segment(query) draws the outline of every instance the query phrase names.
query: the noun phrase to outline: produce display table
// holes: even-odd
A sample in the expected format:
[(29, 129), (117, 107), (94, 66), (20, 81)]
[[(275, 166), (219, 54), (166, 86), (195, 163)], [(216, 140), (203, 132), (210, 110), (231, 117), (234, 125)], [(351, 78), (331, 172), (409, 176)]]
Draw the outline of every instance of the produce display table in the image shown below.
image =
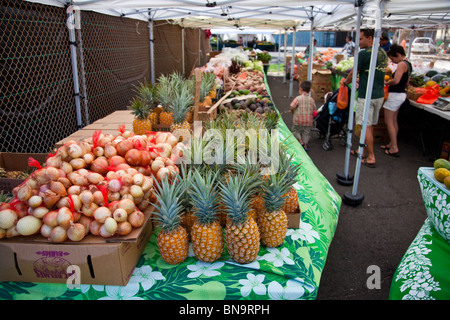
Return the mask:
[(389, 298), (393, 300), (448, 300), (450, 296), (450, 229), (449, 225), (450, 221), (450, 190), (446, 189), (443, 184), (438, 182), (433, 175), (433, 168), (420, 168), (418, 174), (418, 178), (428, 217), (414, 240), (403, 257), (394, 275), (391, 287)]
[(283, 121), (279, 122), (279, 138), (290, 145), (290, 154), (294, 153), (293, 162), (301, 164), (301, 170), (298, 176), (298, 183), (294, 186), (298, 192), (301, 211), (300, 229), (288, 229), (285, 242), (280, 247), (274, 248), (261, 247), (258, 257), (254, 262), (246, 265), (237, 264), (230, 259), (225, 249), (221, 259), (213, 263), (204, 263), (196, 260), (191, 247), (189, 256), (183, 263), (176, 265), (166, 264), (160, 256), (156, 243), (157, 229), (150, 238), (128, 284), (124, 286), (92, 285), (81, 285), (80, 288), (70, 289), (64, 284), (9, 282), (0, 283), (0, 299), (62, 299), (85, 300), (110, 299), (187, 299), (205, 300), (212, 299), (218, 300), (227, 299), (235, 300), (242, 299), (250, 300), (271, 299), (315, 299), (317, 295), (321, 276), (326, 260), (329, 247), (336, 229), (341, 202), (341, 198), (335, 191), (331, 185), (318, 170)]

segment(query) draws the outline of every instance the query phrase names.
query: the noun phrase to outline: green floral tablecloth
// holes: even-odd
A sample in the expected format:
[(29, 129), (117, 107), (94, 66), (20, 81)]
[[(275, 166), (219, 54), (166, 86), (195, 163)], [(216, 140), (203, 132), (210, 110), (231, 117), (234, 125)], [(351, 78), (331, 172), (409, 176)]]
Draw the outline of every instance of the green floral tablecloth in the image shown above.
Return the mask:
[(446, 189), (443, 184), (437, 181), (434, 177), (434, 168), (419, 168), (418, 177), (420, 187), (426, 211), (428, 216), (423, 226), (403, 257), (394, 275), (393, 281), (391, 285), (390, 295), (390, 299), (397, 300), (446, 300), (450, 299), (450, 190)]
[(423, 226), (403, 257), (394, 275), (390, 291), (389, 299), (394, 300), (446, 300), (450, 299), (450, 245), (435, 230), (429, 218), (427, 218)]
[(81, 285), (80, 289), (68, 289), (65, 284), (25, 283), (6, 282), (0, 283), (0, 299), (73, 299), (77, 300), (116, 299), (189, 299), (202, 300), (213, 299), (217, 300), (228, 299), (236, 300), (241, 299), (316, 299), (321, 276), (336, 227), (341, 203), (341, 198), (318, 170), (298, 142), (292, 135), (285, 123), (281, 121), (279, 128), (280, 140), (284, 140), (291, 145), (290, 152), (294, 154), (293, 162), (301, 163), (301, 171), (298, 177), (298, 183), (294, 186), (298, 192), (301, 211), (301, 221), (299, 229), (289, 229), (284, 244), (277, 248), (261, 248), (258, 258), (252, 263), (245, 265), (238, 264), (229, 259), (226, 249), (220, 260), (213, 263), (202, 263), (195, 258), (191, 248), (189, 257), (181, 264), (174, 266), (166, 264), (160, 256), (156, 243), (157, 230), (151, 237), (137, 265), (127, 286)]

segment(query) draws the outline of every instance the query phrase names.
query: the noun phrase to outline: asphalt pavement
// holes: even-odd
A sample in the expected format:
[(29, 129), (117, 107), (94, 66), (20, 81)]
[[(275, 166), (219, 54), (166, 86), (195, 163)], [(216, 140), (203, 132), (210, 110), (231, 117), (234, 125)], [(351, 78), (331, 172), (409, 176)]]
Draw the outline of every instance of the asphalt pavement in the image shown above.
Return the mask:
[[(383, 150), (379, 147), (384, 141), (379, 140), (375, 144), (376, 168), (361, 167), (359, 178), (355, 191), (362, 194), (365, 198), (357, 207), (342, 203), (336, 231), (330, 247), (321, 279), (317, 300), (386, 300), (389, 296), (389, 292), (394, 273), (401, 259), (418, 232), (427, 217), (417, 178), (418, 168), (432, 166), (436, 153), (436, 140), (439, 132), (435, 130), (437, 119), (433, 118), (426, 119), (412, 107), (399, 115), (400, 124), (399, 143), (400, 156), (396, 158), (385, 155)], [(328, 151), (323, 150), (324, 139), (320, 137), (317, 132), (312, 132), (308, 154), (318, 169), (332, 185), (341, 197), (347, 192), (352, 193), (354, 187), (339, 185), (336, 174), (344, 171), (345, 161), (345, 147), (340, 144), (339, 139), (332, 139), (332, 149)], [(268, 76), (267, 79), (275, 105), (281, 113), (286, 124), (291, 128), (292, 116), (288, 109), (292, 99), (289, 95), (289, 80), (283, 84), (283, 77)], [(373, 272), (371, 268), (379, 268), (381, 284), (380, 289), (370, 289), (366, 284)], [(357, 158), (352, 156), (349, 162), (349, 173), (354, 176)], [(298, 93), (298, 82), (294, 80), (294, 94)], [(353, 137), (352, 141), (353, 149), (358, 144), (357, 138)]]

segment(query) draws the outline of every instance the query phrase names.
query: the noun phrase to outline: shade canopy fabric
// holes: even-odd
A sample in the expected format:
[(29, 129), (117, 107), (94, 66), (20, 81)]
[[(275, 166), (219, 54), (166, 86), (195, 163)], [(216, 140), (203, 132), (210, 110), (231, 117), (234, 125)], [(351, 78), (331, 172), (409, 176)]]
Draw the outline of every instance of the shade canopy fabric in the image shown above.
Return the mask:
[[(149, 17), (154, 20), (167, 20), (173, 23), (188, 27), (209, 29), (223, 27), (230, 27), (238, 29), (248, 28), (269, 29), (280, 29), (293, 28), (310, 30), (312, 25), (314, 29), (331, 29), (350, 30), (355, 28), (357, 7), (363, 4), (362, 25), (370, 26), (373, 22), (374, 11), (379, 1), (375, 0), (312, 0), (304, 1), (278, 0), (275, 7), (273, 1), (265, 0), (124, 0), (28, 0), (51, 5), (62, 6), (71, 5), (76, 6), (81, 10), (92, 10), (106, 14), (126, 17), (148, 21)], [(383, 19), (383, 27), (411, 28), (416, 29), (427, 28), (446, 25), (450, 24), (450, 0), (390, 0), (385, 2), (385, 7)]]

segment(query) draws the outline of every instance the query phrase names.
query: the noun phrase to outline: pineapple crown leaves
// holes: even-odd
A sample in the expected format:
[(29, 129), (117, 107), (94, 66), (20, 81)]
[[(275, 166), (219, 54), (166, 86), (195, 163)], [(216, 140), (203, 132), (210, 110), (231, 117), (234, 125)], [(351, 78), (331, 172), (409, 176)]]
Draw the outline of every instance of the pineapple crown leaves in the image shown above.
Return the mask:
[(266, 178), (263, 183), (263, 190), (261, 194), (265, 204), (266, 211), (271, 212), (279, 211), (284, 204), (286, 196), (286, 194), (292, 185), (291, 181), (288, 177), (288, 173), (279, 171), (278, 173), (269, 176), (267, 180)]
[(243, 180), (246, 185), (246, 187), (249, 191), (250, 197), (260, 192), (262, 187), (263, 179), (261, 179), (261, 175), (262, 167), (260, 162), (254, 162), (250, 161), (249, 157), (245, 157), (244, 162), (239, 161), (231, 166), (234, 171), (237, 172), (243, 176)]
[(146, 120), (150, 114), (151, 110), (142, 100), (137, 97), (135, 97), (131, 102), (130, 108), (134, 117), (140, 120)]
[[(156, 180), (157, 187), (155, 190), (155, 195), (158, 203), (152, 203), (156, 209), (154, 212), (155, 216), (154, 219), (161, 223), (162, 229), (166, 231), (172, 231), (178, 228), (180, 221), (180, 214), (183, 209), (181, 198), (184, 191), (184, 184), (180, 183), (169, 183), (168, 178), (165, 176), (159, 184)], [(175, 179), (179, 180), (179, 175)]]
[(266, 114), (265, 121), (265, 126), (267, 130), (273, 130), (277, 128), (280, 117), (280, 114), (275, 110), (269, 110), (269, 111), (264, 114)]
[(219, 183), (220, 193), (225, 207), (225, 211), (233, 224), (243, 224), (247, 219), (247, 215), (250, 210), (250, 192), (247, 187), (243, 180), (243, 176), (238, 173), (234, 175), (230, 174), (227, 181), (222, 181)]
[(218, 212), (218, 202), (219, 196), (217, 183), (217, 173), (213, 173), (212, 171), (207, 171), (206, 174), (202, 174), (196, 169), (192, 176), (193, 176), (191, 187), (188, 192), (190, 195), (190, 199), (193, 207), (194, 215), (197, 217), (200, 224), (205, 225), (212, 223), (216, 220), (216, 216)]
[(214, 73), (210, 72), (206, 72), (202, 74), (202, 79), (200, 89), (200, 98), (202, 99), (208, 95), (210, 91), (214, 89), (215, 83), (215, 79), (216, 77)]
[(180, 197), (181, 204), (185, 211), (190, 211), (192, 207), (192, 205), (190, 201), (190, 196), (188, 192), (188, 190), (190, 187), (192, 179), (192, 171), (188, 169), (186, 164), (182, 163), (180, 167), (181, 167), (181, 173), (179, 183), (184, 185), (182, 187), (183, 191)]
[(292, 160), (294, 155), (294, 154), (290, 155), (287, 153), (287, 149), (284, 145), (280, 148), (279, 165), (279, 171), (284, 172), (288, 173), (287, 174), (286, 178), (291, 185), (292, 185), (297, 181), (297, 177), (299, 173), (301, 165), (302, 164), (294, 164)]
[(186, 114), (192, 106), (194, 97), (191, 91), (186, 84), (180, 82), (179, 86), (181, 87), (175, 90), (174, 96), (171, 102), (168, 106), (171, 111), (173, 112), (174, 116), (174, 123), (181, 123), (186, 119)]
[(134, 85), (135, 89), (136, 94), (137, 92), (137, 97), (152, 110), (156, 107), (156, 86), (153, 86), (149, 83), (139, 83), (139, 86)]

